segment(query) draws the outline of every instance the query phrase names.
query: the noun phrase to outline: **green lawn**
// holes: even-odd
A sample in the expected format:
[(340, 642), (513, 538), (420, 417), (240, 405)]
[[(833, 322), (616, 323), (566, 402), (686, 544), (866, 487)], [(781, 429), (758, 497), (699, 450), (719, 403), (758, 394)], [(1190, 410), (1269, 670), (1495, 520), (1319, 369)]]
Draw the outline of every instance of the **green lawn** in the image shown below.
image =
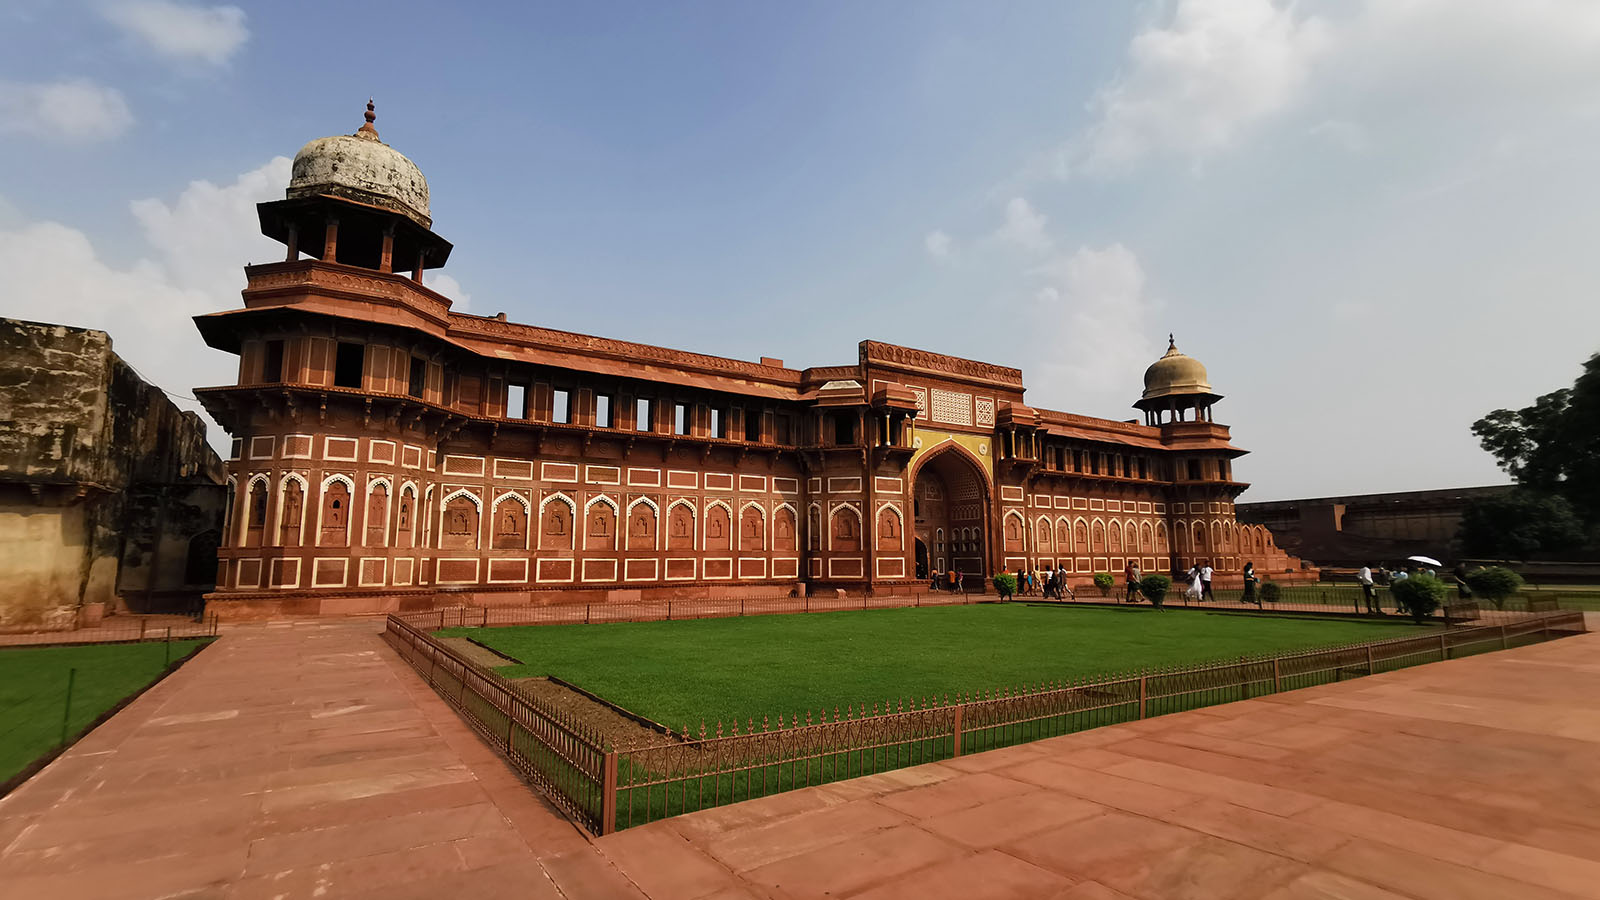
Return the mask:
[(621, 624), (449, 629), (439, 634), (470, 637), (526, 664), (499, 669), (509, 677), (555, 675), (672, 728), (763, 717), (962, 691), (994, 689), (1148, 667), (1188, 664), (1242, 655), (1377, 640), (1414, 633), (1420, 627), (1401, 622), (1260, 617), (1193, 611), (1158, 612), (1147, 607), (1124, 609), (1042, 607), (1019, 604), (984, 605)]
[(76, 669), (67, 734), (74, 735), (124, 698), (153, 682), (165, 668), (169, 650), (172, 662), (190, 655), (206, 641), (188, 641), (117, 644), (40, 648), (0, 648), (0, 783), (9, 779), (58, 744), (61, 736), (69, 670)]

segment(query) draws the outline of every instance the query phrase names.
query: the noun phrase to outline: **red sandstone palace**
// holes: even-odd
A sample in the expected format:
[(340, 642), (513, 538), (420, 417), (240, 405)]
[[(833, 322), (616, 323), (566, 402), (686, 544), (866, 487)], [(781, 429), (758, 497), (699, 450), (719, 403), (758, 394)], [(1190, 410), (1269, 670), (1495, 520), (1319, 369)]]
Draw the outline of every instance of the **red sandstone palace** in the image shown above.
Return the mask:
[(973, 587), (995, 571), (1064, 566), (1079, 582), (1135, 559), (1145, 571), (1183, 570), (1200, 558), (1231, 574), (1251, 559), (1263, 573), (1298, 568), (1263, 527), (1235, 523), (1232, 460), (1244, 453), (1212, 419), (1213, 393), (1202, 364), (1172, 348), (1145, 373), (1142, 425), (1028, 407), (1020, 370), (867, 340), (850, 364), (794, 369), (773, 358), (750, 362), (564, 332), (451, 311), (451, 301), (422, 284), (423, 272), (445, 265), (452, 245), (432, 231), (427, 183), (415, 164), (378, 139), (371, 103), (360, 131), (310, 142), (297, 154), (285, 199), (259, 204), (262, 232), (287, 246), (285, 261), (248, 267), (242, 308), (195, 318), (208, 345), (240, 355), (237, 385), (196, 389), (207, 409), (235, 439), (228, 467), (231, 502), (211, 609), (225, 617), (689, 596), (749, 596), (843, 588), (855, 593), (923, 591), (933, 574), (959, 570)]

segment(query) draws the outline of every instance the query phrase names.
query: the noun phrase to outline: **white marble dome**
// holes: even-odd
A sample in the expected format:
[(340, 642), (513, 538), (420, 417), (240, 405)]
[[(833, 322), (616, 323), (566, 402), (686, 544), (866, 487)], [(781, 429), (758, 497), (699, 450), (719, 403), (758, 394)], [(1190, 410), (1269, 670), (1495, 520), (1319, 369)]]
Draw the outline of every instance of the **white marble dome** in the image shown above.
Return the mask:
[(340, 135), (316, 139), (306, 144), (295, 156), (286, 197), (291, 199), (327, 194), (388, 208), (406, 215), (426, 228), (431, 226), (428, 184), (419, 168), (405, 156), (381, 141), (374, 126), (373, 104), (369, 102), (366, 114), (367, 121), (355, 135)]

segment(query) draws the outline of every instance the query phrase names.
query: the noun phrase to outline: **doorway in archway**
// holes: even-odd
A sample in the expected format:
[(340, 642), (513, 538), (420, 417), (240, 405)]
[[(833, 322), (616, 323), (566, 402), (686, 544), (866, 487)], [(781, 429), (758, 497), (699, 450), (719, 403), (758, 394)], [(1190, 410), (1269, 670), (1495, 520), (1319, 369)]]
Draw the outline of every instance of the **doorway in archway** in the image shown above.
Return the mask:
[(986, 564), (986, 490), (982, 475), (975, 465), (956, 451), (945, 449), (928, 458), (919, 469), (914, 482), (914, 514), (919, 550), (919, 569), (925, 546), (929, 575), (955, 570), (975, 579), (978, 589), (988, 574)]

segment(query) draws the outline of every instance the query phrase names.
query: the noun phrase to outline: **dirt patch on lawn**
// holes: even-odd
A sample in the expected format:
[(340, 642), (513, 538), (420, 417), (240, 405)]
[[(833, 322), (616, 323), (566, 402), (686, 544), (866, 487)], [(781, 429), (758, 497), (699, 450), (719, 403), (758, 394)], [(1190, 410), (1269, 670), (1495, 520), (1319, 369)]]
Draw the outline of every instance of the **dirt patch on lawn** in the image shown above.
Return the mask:
[[(582, 692), (544, 677), (509, 679), (535, 700), (553, 709), (569, 721), (578, 723), (616, 746), (663, 743), (668, 740), (678, 740), (641, 722)], [(437, 637), (440, 641), (476, 665), (490, 669), (521, 664), (520, 660), (506, 656), (484, 645), (464, 637)]]
[(514, 683), (532, 697), (588, 728), (616, 747), (644, 744), (659, 744), (670, 739), (666, 735), (635, 720), (605, 704), (591, 698), (580, 692), (542, 677), (514, 679)]
[(447, 637), (435, 636), (438, 640), (476, 665), (492, 669), (509, 665), (518, 665), (521, 661), (501, 654), (466, 637)]

